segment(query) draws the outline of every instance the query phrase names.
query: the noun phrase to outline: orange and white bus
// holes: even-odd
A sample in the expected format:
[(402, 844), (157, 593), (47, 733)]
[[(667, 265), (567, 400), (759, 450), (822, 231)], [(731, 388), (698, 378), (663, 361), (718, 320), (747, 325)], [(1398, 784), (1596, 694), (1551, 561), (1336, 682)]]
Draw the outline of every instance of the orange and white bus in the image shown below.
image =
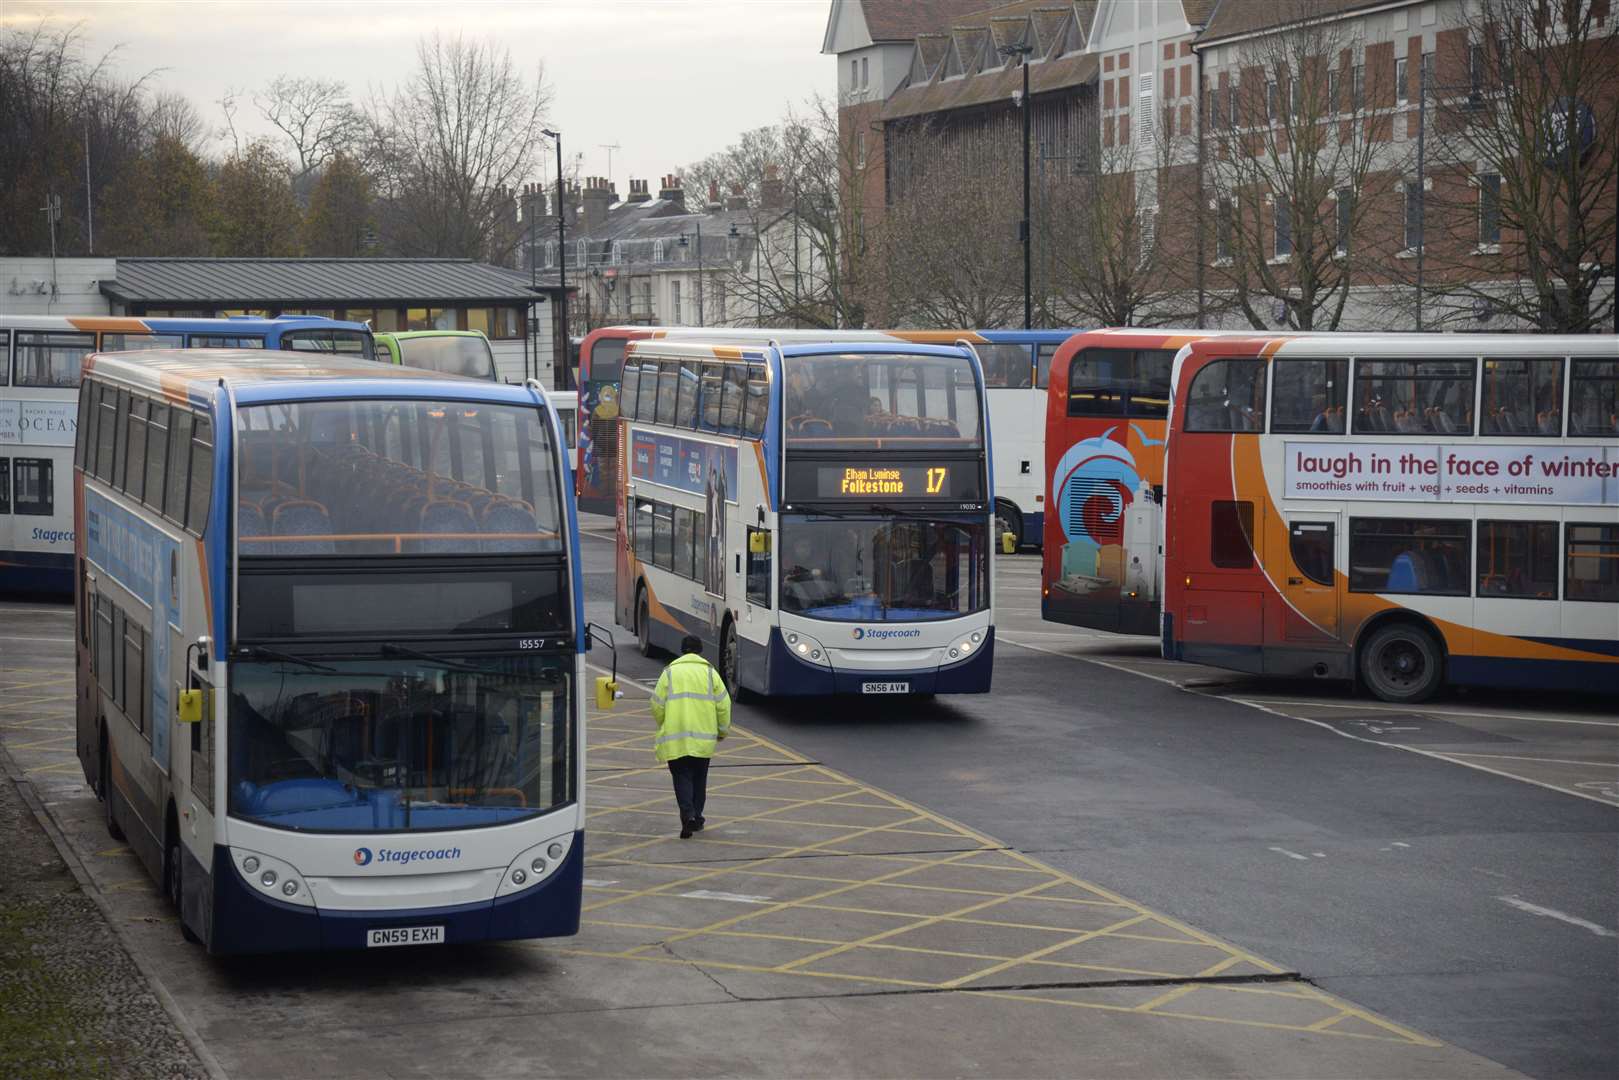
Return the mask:
[(1443, 335), (1221, 338), (1191, 343), (1176, 360), (1165, 474), (1162, 640), (1165, 657), (1266, 674), (1358, 680), (1384, 701), (1421, 702), (1449, 683), (1619, 691), (1619, 341), (1611, 337)]

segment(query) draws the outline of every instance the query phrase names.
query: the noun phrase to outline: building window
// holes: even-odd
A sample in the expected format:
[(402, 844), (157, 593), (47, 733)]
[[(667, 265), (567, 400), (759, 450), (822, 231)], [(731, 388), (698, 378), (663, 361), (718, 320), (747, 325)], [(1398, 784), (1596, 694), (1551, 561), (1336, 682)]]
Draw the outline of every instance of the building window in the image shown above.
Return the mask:
[(856, 167), (863, 170), (867, 164), (866, 143), (864, 131), (857, 131), (855, 137)]
[(1339, 188), (1336, 193), (1336, 238), (1335, 249), (1337, 254), (1347, 255), (1351, 247), (1351, 235), (1355, 206), (1355, 191), (1351, 188)]
[(1288, 90), (1290, 115), (1296, 120), (1302, 115), (1303, 105), (1302, 101), (1303, 91), (1303, 80), (1294, 76), (1287, 81)]
[(680, 279), (671, 279), (670, 290), (672, 321), (673, 325), (681, 325), (683, 320), (682, 311), (681, 284)]
[(1475, 43), (1469, 46), (1469, 104), (1478, 105), (1482, 102), (1485, 79), (1485, 50), (1483, 45)]
[(1408, 58), (1400, 57), (1395, 60), (1395, 89), (1396, 103), (1402, 105), (1407, 104), (1410, 99), (1408, 83)]
[(1424, 99), (1433, 90), (1434, 53), (1429, 52), (1421, 54), (1419, 76), (1420, 80), (1419, 92)]
[(13, 511), (20, 516), (52, 516), (54, 512), (54, 492), (53, 461), (48, 458), (19, 458), (14, 459), (12, 466), (14, 481)]
[(1227, 128), (1235, 128), (1240, 124), (1239, 108), (1239, 85), (1237, 80), (1233, 78), (1228, 85), (1227, 118)]
[(1353, 67), (1352, 74), (1352, 96), (1351, 107), (1354, 112), (1359, 113), (1364, 107), (1364, 65), (1358, 64)]
[(1273, 207), (1274, 237), (1274, 256), (1279, 259), (1290, 256), (1293, 250), (1291, 211), (1290, 207), (1278, 204)]
[(1273, 80), (1267, 83), (1266, 92), (1266, 120), (1274, 122), (1279, 116), (1279, 91), (1277, 82)]
[(1423, 245), (1423, 190), (1422, 181), (1408, 181), (1403, 185), (1404, 197), (1404, 245), (1406, 250), (1415, 251)]
[(1231, 248), (1233, 220), (1233, 204), (1231, 199), (1223, 198), (1218, 201), (1216, 224), (1215, 251), (1217, 262), (1229, 262), (1232, 257)]
[(869, 87), (869, 58), (861, 58), (861, 71), (860, 84), (863, 89)]
[(1501, 178), (1499, 174), (1483, 174), (1478, 179), (1478, 242), (1480, 246), (1489, 246), (1498, 245), (1500, 241), (1500, 202)]
[(11, 463), (9, 458), (0, 457), (0, 514), (7, 514), (11, 513), (10, 504), (11, 483), (10, 476)]
[(1470, 522), (1463, 520), (1414, 520), (1403, 518), (1355, 518), (1350, 520), (1349, 563), (1349, 587), (1352, 592), (1467, 596), (1470, 592)]
[(1341, 111), (1340, 92), (1340, 85), (1341, 79), (1339, 70), (1335, 68), (1328, 73), (1327, 102), (1327, 110), (1329, 114), (1336, 114)]

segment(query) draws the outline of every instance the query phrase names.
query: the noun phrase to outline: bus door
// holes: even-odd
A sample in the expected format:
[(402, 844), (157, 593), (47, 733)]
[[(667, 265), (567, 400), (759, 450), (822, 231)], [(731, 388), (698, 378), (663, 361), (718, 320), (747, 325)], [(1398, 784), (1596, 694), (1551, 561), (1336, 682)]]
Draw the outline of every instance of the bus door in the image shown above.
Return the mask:
[(1336, 642), (1340, 632), (1340, 594), (1335, 573), (1339, 515), (1335, 513), (1288, 511), (1288, 551), (1282, 583), (1285, 606), (1283, 615), (1282, 636), (1288, 642), (1311, 643)]

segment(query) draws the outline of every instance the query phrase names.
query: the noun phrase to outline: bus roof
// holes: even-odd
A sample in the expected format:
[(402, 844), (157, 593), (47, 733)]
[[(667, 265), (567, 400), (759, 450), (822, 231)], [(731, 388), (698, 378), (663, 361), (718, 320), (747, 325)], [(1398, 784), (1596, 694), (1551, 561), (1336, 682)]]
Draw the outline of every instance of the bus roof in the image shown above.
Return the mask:
[[(778, 343), (777, 350), (784, 358), (818, 356), (924, 355), (961, 358), (966, 356), (964, 349), (951, 345), (917, 344), (884, 337), (871, 340), (828, 340), (821, 338), (790, 344)], [(766, 347), (763, 342), (753, 348), (721, 341), (716, 342), (691, 340), (641, 339), (629, 342), (625, 357), (644, 355), (742, 360), (764, 360)]]
[(167, 349), (130, 353), (100, 353), (85, 359), (84, 373), (108, 377), (179, 400), (193, 396), (206, 397), (213, 386), (228, 385), (244, 403), (313, 398), (426, 397), (533, 402), (536, 394), (530, 389), (329, 353), (297, 352), (244, 349)]
[(1294, 357), (1339, 357), (1348, 355), (1417, 360), (1426, 356), (1552, 357), (1556, 356), (1619, 357), (1619, 338), (1609, 335), (1479, 334), (1359, 334), (1301, 335), (1256, 333), (1224, 336), (1190, 342), (1193, 354), (1228, 353), (1233, 350)]
[(397, 340), (413, 340), (417, 339), (454, 337), (487, 339), (487, 335), (478, 330), (450, 330), (435, 329), (431, 330), (401, 331), (391, 331), (375, 332), (377, 339), (390, 338)]

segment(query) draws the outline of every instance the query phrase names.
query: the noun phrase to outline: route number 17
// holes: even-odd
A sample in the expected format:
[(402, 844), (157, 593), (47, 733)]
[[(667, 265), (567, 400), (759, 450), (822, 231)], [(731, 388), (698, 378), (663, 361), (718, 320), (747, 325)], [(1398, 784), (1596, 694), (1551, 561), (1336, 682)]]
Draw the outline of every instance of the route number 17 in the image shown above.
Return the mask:
[(926, 490), (927, 494), (941, 494), (947, 474), (947, 467), (931, 467), (927, 469)]

